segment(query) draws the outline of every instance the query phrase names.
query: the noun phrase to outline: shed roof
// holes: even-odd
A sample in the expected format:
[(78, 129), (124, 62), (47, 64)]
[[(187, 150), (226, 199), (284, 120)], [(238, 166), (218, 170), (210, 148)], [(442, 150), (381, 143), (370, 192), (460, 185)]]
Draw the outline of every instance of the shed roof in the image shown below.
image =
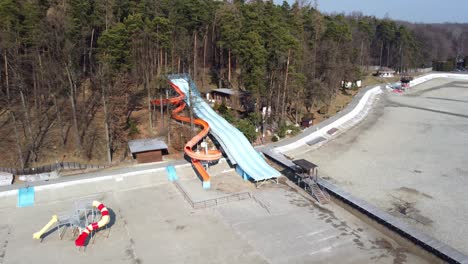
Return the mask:
[(157, 138), (154, 138), (150, 139), (142, 139), (132, 140), (128, 142), (128, 145), (130, 149), (131, 153), (135, 153), (148, 151), (155, 150), (161, 150), (166, 149), (168, 148), (166, 144), (163, 140)]
[(226, 88), (220, 88), (218, 89), (214, 89), (210, 91), (215, 92), (216, 92), (228, 95), (234, 95), (238, 93), (234, 90)]
[(293, 163), (308, 171), (317, 167), (318, 167), (317, 165), (313, 163), (303, 159), (298, 159), (300, 160), (294, 160)]
[(248, 91), (240, 90), (225, 88), (218, 88), (220, 89), (215, 89), (211, 90), (211, 92), (215, 92), (227, 95), (238, 95), (243, 96), (251, 94)]
[(392, 69), (387, 67), (383, 67), (379, 68), (378, 72), (381, 73), (395, 73), (395, 70)]

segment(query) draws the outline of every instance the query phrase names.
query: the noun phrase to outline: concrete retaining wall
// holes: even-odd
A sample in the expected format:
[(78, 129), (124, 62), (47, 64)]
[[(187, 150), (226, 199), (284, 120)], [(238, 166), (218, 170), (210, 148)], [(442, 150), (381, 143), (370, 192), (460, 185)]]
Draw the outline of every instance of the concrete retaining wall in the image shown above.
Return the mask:
[(320, 137), (325, 137), (328, 130), (338, 127), (349, 121), (357, 116), (360, 112), (364, 110), (365, 106), (371, 97), (378, 94), (382, 93), (382, 86), (377, 86), (367, 91), (362, 97), (357, 104), (351, 111), (340, 118), (329, 124), (311, 133), (305, 137), (303, 137), (290, 144), (278, 147), (273, 150), (283, 153), (297, 148), (306, 145), (306, 143)]
[(429, 81), (433, 79), (440, 78), (449, 78), (463, 80), (468, 80), (468, 75), (466, 74), (462, 74), (444, 73), (431, 73), (415, 79), (414, 80), (410, 82), (411, 86), (419, 85), (420, 84)]
[[(410, 226), (398, 218), (393, 216), (370, 204), (363, 200), (359, 199), (344, 191), (340, 188), (324, 180), (319, 179), (318, 184), (325, 189), (337, 200), (355, 210), (359, 213), (380, 225), (384, 228), (392, 231), (409, 242), (420, 247), (425, 251), (449, 263), (468, 263), (468, 256), (440, 241)], [(393, 238), (399, 240), (397, 236), (390, 236)]]

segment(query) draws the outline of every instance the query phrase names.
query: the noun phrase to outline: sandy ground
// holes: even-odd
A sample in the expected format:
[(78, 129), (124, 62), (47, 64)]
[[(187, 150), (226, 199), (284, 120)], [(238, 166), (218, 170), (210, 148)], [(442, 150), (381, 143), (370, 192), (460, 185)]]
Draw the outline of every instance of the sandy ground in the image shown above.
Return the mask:
[(413, 88), (404, 95), (389, 93), (383, 95), (370, 115), (359, 125), (317, 150), (306, 147), (286, 153), (295, 158), (305, 158), (319, 165), (320, 174), (352, 194), (404, 219), (415, 227), (465, 253), (468, 253), (468, 205), (466, 201), (468, 190), (468, 83), (446, 79), (438, 79)]
[[(124, 177), (117, 175), (107, 180), (40, 191), (36, 191), (36, 203), (33, 207), (16, 208), (16, 197), (2, 197), (0, 201), (0, 263), (141, 263), (426, 263), (421, 259), (343, 209), (333, 204), (323, 207), (319, 207), (286, 185), (270, 183), (257, 190), (250, 182), (245, 182), (223, 162), (211, 169), (213, 190), (202, 191), (200, 183), (190, 166), (178, 167), (177, 172), (180, 178), (180, 184), (194, 199), (202, 200), (237, 192), (250, 191), (256, 198), (232, 202), (205, 209), (192, 209), (176, 187), (167, 181), (165, 172)], [(32, 239), (32, 234), (49, 221), (51, 215), (70, 210), (74, 202), (83, 199), (89, 200), (98, 199), (105, 203), (112, 211), (111, 215), (113, 219), (110, 229), (98, 232), (93, 243), (89, 244), (85, 252), (76, 250), (71, 232), (67, 232), (63, 240), (58, 239), (58, 232), (52, 232), (41, 242)]]

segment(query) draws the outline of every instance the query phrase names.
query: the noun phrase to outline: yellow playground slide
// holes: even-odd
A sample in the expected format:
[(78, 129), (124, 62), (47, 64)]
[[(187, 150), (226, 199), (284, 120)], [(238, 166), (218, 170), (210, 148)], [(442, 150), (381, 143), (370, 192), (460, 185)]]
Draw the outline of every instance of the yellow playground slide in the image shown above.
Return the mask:
[(33, 238), (36, 239), (40, 239), (43, 234), (55, 224), (58, 220), (58, 219), (57, 215), (53, 215), (50, 221), (39, 231), (33, 234)]

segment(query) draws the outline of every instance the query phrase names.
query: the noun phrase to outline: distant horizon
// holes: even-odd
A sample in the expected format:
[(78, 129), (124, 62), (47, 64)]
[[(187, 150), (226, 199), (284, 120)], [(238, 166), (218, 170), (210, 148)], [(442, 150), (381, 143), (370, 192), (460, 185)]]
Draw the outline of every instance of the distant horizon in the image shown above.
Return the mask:
[[(394, 20), (399, 20), (414, 23), (435, 23), (439, 24), (446, 23), (456, 23), (463, 24), (468, 23), (468, 1), (458, 0), (447, 0), (443, 1), (435, 0), (393, 0), (391, 3), (387, 0), (318, 0), (318, 8), (321, 12), (329, 14), (338, 13), (350, 14), (353, 12), (361, 12), (363, 15), (374, 16), (378, 18), (383, 18), (387, 17)], [(275, 3), (280, 4), (284, 1), (281, 0), (274, 0)], [(313, 0), (303, 1), (313, 4)], [(291, 4), (295, 2), (294, 0), (287, 0)]]

